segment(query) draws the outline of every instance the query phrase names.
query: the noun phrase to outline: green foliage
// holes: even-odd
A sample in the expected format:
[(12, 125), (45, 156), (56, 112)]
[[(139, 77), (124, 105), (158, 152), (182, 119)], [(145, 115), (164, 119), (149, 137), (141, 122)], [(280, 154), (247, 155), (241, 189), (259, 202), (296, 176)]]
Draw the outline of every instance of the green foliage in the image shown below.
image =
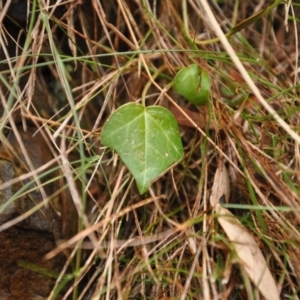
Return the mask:
[(129, 103), (122, 106), (113, 113), (105, 125), (101, 134), (101, 140), (102, 144), (116, 150), (127, 167), (136, 180), (139, 191), (142, 194), (146, 192), (151, 182), (163, 173), (173, 164), (179, 161), (183, 156), (183, 148), (177, 123), (171, 112), (164, 108), (159, 106), (153, 106), (145, 107), (139, 104)]
[(180, 70), (177, 74), (174, 80), (173, 89), (193, 104), (201, 106), (206, 104), (209, 98), (211, 86), (211, 81), (206, 71), (202, 69), (202, 71), (197, 64), (193, 64)]

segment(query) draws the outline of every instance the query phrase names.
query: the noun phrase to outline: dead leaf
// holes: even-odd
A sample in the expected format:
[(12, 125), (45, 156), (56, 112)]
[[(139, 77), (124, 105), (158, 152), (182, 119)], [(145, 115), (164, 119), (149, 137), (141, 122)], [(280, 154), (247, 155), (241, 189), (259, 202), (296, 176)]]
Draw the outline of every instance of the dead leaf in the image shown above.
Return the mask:
[(230, 187), (228, 173), (223, 161), (219, 161), (218, 167), (216, 171), (214, 181), (210, 198), (210, 203), (213, 208), (215, 208), (218, 203), (223, 202), (222, 200), (223, 200), (227, 203), (229, 201), (230, 193)]
[[(206, 128), (207, 126), (207, 122), (203, 113), (204, 112), (195, 112), (191, 110), (186, 108), (180, 107), (180, 109), (175, 106), (171, 103), (171, 105), (167, 108), (171, 111), (175, 118), (178, 124), (181, 126), (191, 127), (194, 128), (198, 126), (200, 128)], [(216, 127), (214, 122), (210, 120), (209, 128), (211, 129), (215, 129)]]
[(273, 278), (265, 260), (257, 244), (254, 239), (250, 234), (234, 216), (231, 212), (224, 208), (218, 203), (215, 209), (218, 214), (218, 220), (223, 229), (232, 243), (240, 260), (241, 266), (246, 272), (261, 293), (266, 299), (273, 300), (280, 299), (276, 284)]
[(217, 214), (218, 222), (222, 227), (232, 244), (240, 261), (240, 265), (245, 271), (263, 296), (268, 300), (280, 300), (276, 284), (273, 278), (266, 262), (257, 244), (252, 236), (233, 214), (221, 205), (219, 200), (223, 197), (227, 201), (230, 192), (228, 174), (225, 166), (223, 163), (219, 163), (215, 176), (210, 199), (210, 202)]

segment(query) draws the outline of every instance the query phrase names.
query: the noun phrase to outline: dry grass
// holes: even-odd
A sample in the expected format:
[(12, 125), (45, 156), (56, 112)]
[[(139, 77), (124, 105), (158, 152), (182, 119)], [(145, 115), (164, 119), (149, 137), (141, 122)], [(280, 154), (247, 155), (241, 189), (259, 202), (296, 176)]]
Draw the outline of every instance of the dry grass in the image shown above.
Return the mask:
[[(228, 38), (228, 45), (216, 40), (215, 26), (203, 6), (206, 1), (173, 1), (114, 1), (75, 1), (38, 7), (35, 20), (15, 37), (23, 45), (12, 53), (5, 41), (11, 33), (4, 31), (1, 35), (2, 59), (8, 63), (0, 75), (2, 82), (1, 101), (5, 108), (0, 129), (11, 128), (17, 137), (19, 129), (33, 124), (42, 131), (52, 150), (64, 176), (81, 220), (78, 235), (60, 245), (57, 251), (76, 244), (72, 253), (74, 282), (65, 294), (74, 299), (259, 299), (259, 294), (239, 264), (232, 245), (219, 225), (208, 201), (217, 164), (224, 157), (230, 178), (231, 196), (227, 206), (253, 236), (263, 253), (276, 282), (282, 299), (297, 299), (300, 290), (299, 247), (300, 238), (299, 183), (300, 179), (299, 126), (299, 77), (298, 54), (299, 6), (290, 2), (280, 5)], [(154, 183), (149, 194), (140, 196), (130, 175), (118, 157), (99, 145), (99, 133), (108, 116), (119, 106), (130, 101), (140, 102), (144, 96), (148, 105), (155, 103), (169, 108), (178, 120), (186, 154), (181, 163)], [(207, 107), (197, 108), (175, 94), (168, 86), (179, 68), (196, 62), (209, 73), (213, 81), (212, 96)], [(210, 1), (210, 6), (221, 29), (226, 33), (235, 25), (267, 7), (265, 1)], [(40, 178), (32, 166), (29, 176), (34, 176), (40, 187)], [(69, 163), (69, 153), (75, 155), (78, 164)]]

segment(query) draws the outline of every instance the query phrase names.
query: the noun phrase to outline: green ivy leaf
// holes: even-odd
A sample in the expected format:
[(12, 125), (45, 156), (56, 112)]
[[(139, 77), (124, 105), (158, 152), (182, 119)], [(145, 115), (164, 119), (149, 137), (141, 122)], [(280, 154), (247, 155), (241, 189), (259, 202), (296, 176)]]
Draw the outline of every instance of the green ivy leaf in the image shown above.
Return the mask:
[(205, 105), (209, 99), (210, 92), (211, 88), (211, 81), (206, 71), (202, 69), (202, 71), (197, 64), (193, 64), (180, 70), (177, 74), (174, 80), (173, 89), (185, 98), (190, 102), (196, 105)]
[(139, 104), (129, 103), (122, 106), (113, 113), (103, 128), (101, 135), (101, 143), (115, 150), (119, 155), (135, 179), (140, 193), (142, 194), (147, 191), (151, 182), (162, 174), (172, 165), (180, 160), (183, 156), (183, 147), (178, 126), (174, 117), (171, 112), (164, 108), (159, 106), (153, 106), (145, 107)]

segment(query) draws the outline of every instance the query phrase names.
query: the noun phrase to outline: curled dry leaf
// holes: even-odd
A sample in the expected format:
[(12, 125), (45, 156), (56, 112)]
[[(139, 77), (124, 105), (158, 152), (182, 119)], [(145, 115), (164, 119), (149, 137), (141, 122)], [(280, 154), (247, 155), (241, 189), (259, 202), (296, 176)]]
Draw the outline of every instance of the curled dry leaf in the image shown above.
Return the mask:
[(227, 169), (226, 168), (223, 162), (219, 161), (218, 167), (215, 174), (214, 181), (210, 198), (210, 203), (213, 208), (215, 208), (217, 204), (222, 199), (227, 202), (229, 201), (230, 193), (230, 187)]
[(279, 294), (274, 280), (260, 249), (254, 239), (242, 224), (238, 220), (234, 215), (220, 204), (220, 199), (225, 198), (226, 202), (228, 201), (230, 192), (228, 174), (224, 164), (220, 163), (216, 172), (210, 200), (210, 202), (217, 214), (218, 222), (222, 227), (232, 244), (240, 261), (240, 265), (245, 271), (263, 296), (268, 300), (279, 300)]

